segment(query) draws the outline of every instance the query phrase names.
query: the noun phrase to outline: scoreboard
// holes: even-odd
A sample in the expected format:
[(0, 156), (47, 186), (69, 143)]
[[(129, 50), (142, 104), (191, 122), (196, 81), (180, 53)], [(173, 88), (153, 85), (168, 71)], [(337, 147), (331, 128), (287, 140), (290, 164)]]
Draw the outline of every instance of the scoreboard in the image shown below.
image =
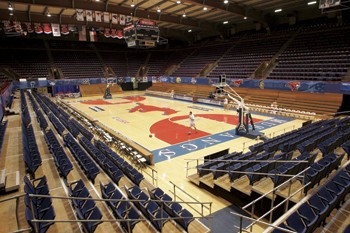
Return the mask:
[(128, 47), (133, 48), (151, 48), (156, 46), (159, 41), (159, 28), (154, 21), (146, 19), (138, 19), (140, 20), (134, 22), (130, 22), (123, 30), (124, 34), (124, 37)]

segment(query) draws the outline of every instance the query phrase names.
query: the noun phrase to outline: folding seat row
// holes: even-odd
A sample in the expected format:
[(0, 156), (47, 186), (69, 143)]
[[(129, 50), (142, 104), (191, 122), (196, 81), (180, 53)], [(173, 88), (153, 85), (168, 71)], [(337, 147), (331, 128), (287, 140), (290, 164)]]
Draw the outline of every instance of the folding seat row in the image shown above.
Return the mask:
[[(130, 200), (137, 200), (134, 203), (154, 226), (157, 230), (161, 231), (164, 224), (168, 221), (169, 221), (169, 216), (165, 211), (165, 210), (158, 205), (157, 202), (150, 200), (148, 195), (143, 192), (138, 186), (134, 186), (130, 188), (124, 187)], [(156, 220), (156, 219), (160, 219), (161, 220)]]
[(339, 156), (337, 156), (333, 153), (332, 153), (325, 156), (316, 163), (312, 164), (306, 173), (305, 180), (301, 178), (300, 180), (306, 184), (310, 182), (308, 186), (304, 188), (304, 193), (306, 194), (309, 190), (315, 186), (315, 185), (320, 183), (321, 179), (329, 175), (333, 170), (338, 168), (345, 154), (343, 154)]
[[(341, 169), (340, 171), (336, 173), (334, 177), (329, 180), (326, 184), (319, 188), (317, 192), (310, 197), (306, 202), (299, 206), (297, 210), (293, 213), (286, 219), (286, 223), (281, 223), (279, 226), (286, 229), (298, 232), (314, 232), (316, 228), (320, 226), (334, 209), (339, 207), (339, 206), (344, 200), (346, 195), (350, 190), (350, 175), (345, 171)], [(272, 232), (276, 233), (283, 232), (277, 229)]]
[(48, 116), (51, 122), (60, 135), (62, 135), (65, 130), (65, 128), (55, 115), (51, 112), (48, 115)]
[[(49, 192), (49, 188), (47, 182), (46, 176), (32, 180), (31, 180), (26, 176), (24, 176), (24, 190), (25, 194), (24, 200), (26, 207), (25, 213), (26, 219), (32, 229), (36, 232), (45, 233), (54, 222), (37, 222), (33, 223), (32, 220), (55, 220), (55, 213), (54, 209), (52, 205), (52, 201)], [(30, 197), (31, 194), (36, 195), (44, 195), (47, 197)]]
[(89, 131), (73, 118), (71, 118), (70, 121), (81, 133), (83, 135), (88, 139), (91, 141), (94, 136), (90, 131)]
[(112, 162), (109, 157), (108, 157), (104, 154), (96, 147), (86, 138), (83, 136), (79, 138), (80, 145), (81, 144), (91, 156), (103, 169), (111, 178), (116, 184), (118, 184), (120, 180), (124, 175), (123, 171), (119, 169), (117, 165)]
[(122, 227), (128, 232), (132, 232), (132, 231), (135, 226), (140, 220), (140, 216), (139, 214), (132, 205), (123, 195), (113, 184), (114, 183), (110, 183), (106, 185), (100, 183), (101, 193), (103, 198), (106, 199), (111, 199), (111, 201), (107, 201), (107, 204), (113, 212), (114, 216), (122, 221), (120, 222)]
[(23, 147), (24, 159), (27, 169), (30, 174), (34, 175), (36, 170), (40, 166), (42, 161), (41, 158), (36, 142), (34, 132), (32, 126), (30, 125), (26, 128), (22, 123), (22, 137)]
[[(101, 218), (102, 218), (102, 214), (98, 207), (96, 205), (95, 201), (91, 199), (71, 199), (72, 203), (73, 206), (77, 215), (78, 219), (83, 220), (95, 220), (97, 221), (89, 222), (82, 222), (83, 228), (84, 226), (85, 231), (90, 233), (94, 232), (98, 225), (102, 223)], [(83, 181), (80, 179), (69, 184), (68, 189), (70, 197), (83, 198), (92, 198), (90, 194)]]
[(94, 182), (95, 177), (100, 173), (99, 169), (94, 162), (81, 147), (70, 134), (66, 134), (65, 136), (64, 134), (64, 141), (72, 153), (75, 158), (77, 159), (78, 163), (88, 178), (93, 182)]
[(178, 202), (172, 201), (172, 198), (164, 192), (164, 191), (157, 187), (158, 188), (156, 188), (152, 190), (148, 190), (149, 196), (150, 194), (151, 199), (162, 201), (157, 203), (172, 217), (174, 217), (176, 222), (179, 223), (187, 232), (189, 224), (194, 220), (194, 219), (193, 215), (186, 209), (181, 206)]
[(3, 144), (5, 134), (7, 127), (7, 125), (8, 121), (6, 120), (7, 121), (2, 121), (0, 124), (0, 152)]
[(45, 140), (51, 153), (52, 153), (54, 158), (55, 164), (60, 174), (65, 178), (66, 178), (69, 173), (73, 168), (72, 164), (61, 146), (52, 130), (51, 129), (44, 132), (44, 134)]
[(109, 158), (121, 171), (137, 185), (141, 184), (140, 183), (144, 178), (144, 176), (137, 170), (131, 165), (116, 153), (112, 150), (104, 143), (98, 140), (95, 140), (95, 144), (97, 148)]
[(206, 161), (204, 163), (197, 166), (197, 171), (200, 177), (205, 175), (211, 173), (211, 170), (208, 169), (210, 169), (216, 165), (217, 165), (221, 164), (220, 167), (222, 164), (220, 163), (226, 163), (220, 160), (231, 160), (235, 157), (242, 154), (241, 152), (234, 152), (226, 155), (221, 156), (218, 158), (212, 160)]

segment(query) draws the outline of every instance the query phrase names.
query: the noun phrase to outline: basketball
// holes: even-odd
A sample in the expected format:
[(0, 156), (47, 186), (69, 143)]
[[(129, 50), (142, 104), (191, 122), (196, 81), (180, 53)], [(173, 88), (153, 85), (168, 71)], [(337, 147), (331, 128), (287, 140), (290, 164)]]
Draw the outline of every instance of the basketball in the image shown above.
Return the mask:
[(149, 134), (149, 137), (152, 138), (152, 134)]

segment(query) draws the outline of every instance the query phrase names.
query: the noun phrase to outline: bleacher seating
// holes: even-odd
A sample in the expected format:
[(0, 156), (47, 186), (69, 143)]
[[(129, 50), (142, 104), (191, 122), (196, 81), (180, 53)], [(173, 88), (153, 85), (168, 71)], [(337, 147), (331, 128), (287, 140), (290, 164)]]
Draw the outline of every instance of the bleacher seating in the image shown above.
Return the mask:
[(33, 175), (34, 175), (35, 172), (41, 164), (42, 160), (37, 146), (35, 137), (29, 114), (26, 100), (24, 95), (24, 91), (21, 91), (21, 96), (22, 118), (22, 131), (23, 153), (24, 159), (28, 172)]
[(324, 24), (319, 27), (306, 26), (302, 30), (283, 53), (279, 56), (277, 66), (269, 76), (270, 79), (312, 80), (325, 81), (338, 81), (342, 80), (350, 67), (349, 54), (350, 43), (347, 36), (350, 32), (350, 27), (347, 25), (334, 26), (330, 28), (326, 28)]
[[(77, 215), (78, 219), (83, 220), (95, 220), (97, 221), (89, 222), (82, 222), (82, 224), (86, 232), (93, 233), (97, 227), (98, 225), (102, 223), (101, 218), (102, 218), (102, 214), (100, 210), (96, 205), (95, 201), (91, 199), (71, 199), (72, 203), (73, 206)], [(79, 180), (74, 182), (70, 183), (68, 189), (70, 197), (85, 198), (92, 198), (90, 194), (83, 181)]]
[[(50, 196), (49, 189), (47, 182), (46, 176), (32, 180), (31, 180), (26, 176), (24, 176), (24, 191), (26, 195), (24, 199), (26, 207), (25, 212), (25, 216), (27, 221), (32, 229), (36, 232), (45, 233), (54, 222), (32, 222), (32, 220), (55, 220), (55, 213)], [(31, 197), (32, 193), (34, 195), (44, 195), (47, 197)]]

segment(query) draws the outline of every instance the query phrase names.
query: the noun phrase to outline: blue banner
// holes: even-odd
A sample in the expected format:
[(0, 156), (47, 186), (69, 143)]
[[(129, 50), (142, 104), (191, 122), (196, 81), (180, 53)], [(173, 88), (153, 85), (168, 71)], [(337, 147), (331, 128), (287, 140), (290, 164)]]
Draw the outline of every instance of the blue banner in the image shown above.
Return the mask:
[[(236, 87), (262, 89), (293, 91), (319, 93), (329, 93), (350, 94), (350, 83), (342, 82), (336, 83), (332, 82), (312, 81), (300, 81), (278, 80), (273, 80), (265, 79), (267, 80), (247, 79), (227, 79), (226, 82), (232, 87)], [(42, 87), (49, 86), (63, 86), (70, 85), (93, 84), (106, 83), (106, 78), (87, 78), (85, 79), (76, 79), (56, 80), (34, 81), (16, 82), (15, 86), (21, 89)], [(147, 80), (151, 82), (160, 82), (184, 84), (203, 85), (210, 85), (219, 83), (219, 78), (191, 77), (176, 77), (166, 76), (156, 77), (146, 77), (141, 80)], [(109, 82), (111, 81), (121, 83), (127, 83), (131, 82), (132, 77), (119, 77), (114, 79), (108, 78)]]

